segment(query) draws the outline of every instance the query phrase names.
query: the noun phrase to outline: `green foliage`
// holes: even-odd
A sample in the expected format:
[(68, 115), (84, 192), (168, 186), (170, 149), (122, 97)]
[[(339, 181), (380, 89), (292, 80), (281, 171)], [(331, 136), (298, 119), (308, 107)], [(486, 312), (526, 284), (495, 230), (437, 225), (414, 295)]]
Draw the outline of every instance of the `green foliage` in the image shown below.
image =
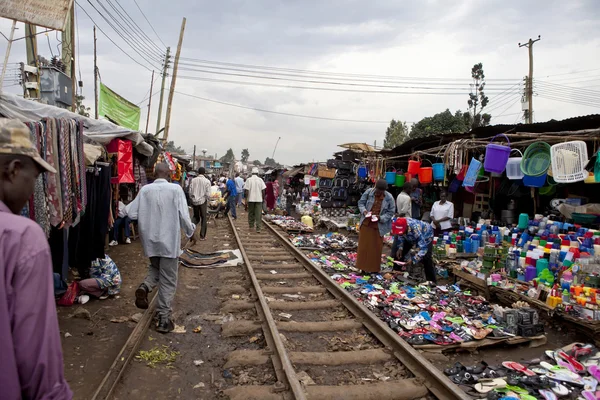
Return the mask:
[(85, 97), (81, 95), (76, 95), (76, 112), (81, 115), (86, 117), (90, 117), (90, 107), (85, 107), (87, 106), (83, 105), (83, 101)]
[(253, 165), (258, 166), (262, 165), (262, 163), (258, 160), (254, 160), (253, 163)]
[(241, 161), (245, 163), (246, 162), (248, 161), (250, 154), (248, 149), (243, 149), (241, 155)]
[(386, 135), (384, 141), (384, 149), (392, 149), (398, 146), (408, 139), (409, 134), (409, 130), (406, 122), (397, 121), (393, 119), (390, 124), (386, 131)]
[(233, 151), (231, 148), (227, 150), (226, 154), (222, 157), (220, 159), (221, 162), (226, 163), (230, 163), (235, 161), (235, 156)]
[(431, 117), (426, 117), (413, 125), (409, 137), (410, 139), (426, 137), (433, 134), (439, 134), (460, 133), (469, 131), (469, 124), (470, 116), (468, 112), (464, 113), (460, 110), (458, 110), (453, 114), (448, 108), (446, 110)]
[(180, 146), (176, 146), (174, 142), (175, 141), (168, 141), (164, 147), (165, 151), (172, 153), (179, 154), (186, 154), (186, 151), (182, 148)]
[(267, 157), (264, 163), (264, 165), (265, 165), (276, 168), (280, 168), (281, 166), (280, 164), (275, 161), (275, 159), (268, 157)]
[(471, 76), (473, 80), (472, 91), (469, 95), (468, 103), (470, 115), (470, 127), (473, 129), (481, 126), (485, 126), (489, 125), (491, 119), (491, 115), (486, 113), (482, 114), (483, 109), (488, 105), (489, 99), (484, 92), (486, 82), (485, 81), (485, 76), (482, 63), (479, 63), (474, 65), (471, 71)]

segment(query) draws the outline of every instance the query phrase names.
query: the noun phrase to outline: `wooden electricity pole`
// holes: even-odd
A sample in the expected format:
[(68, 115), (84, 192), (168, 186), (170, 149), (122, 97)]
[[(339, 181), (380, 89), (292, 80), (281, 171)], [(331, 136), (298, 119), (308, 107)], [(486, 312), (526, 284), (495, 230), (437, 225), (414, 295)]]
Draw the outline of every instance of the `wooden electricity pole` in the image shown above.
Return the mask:
[(170, 121), (172, 109), (172, 104), (176, 83), (177, 71), (183, 40), (186, 22), (185, 16), (182, 21), (182, 22), (179, 40), (174, 62), (173, 73), (171, 81), (171, 87), (169, 92), (169, 96), (167, 104), (167, 109), (165, 125), (164, 138), (165, 143), (167, 142), (169, 133), (170, 125)]
[(152, 73), (150, 91), (149, 97), (148, 110), (147, 119), (145, 132), (147, 135), (148, 131), (148, 128), (150, 117), (151, 110), (152, 94), (154, 79), (155, 72), (153, 69)]
[(93, 29), (94, 45), (94, 92), (95, 98), (94, 102), (95, 106), (95, 119), (99, 119), (99, 106), (98, 101), (99, 103), (98, 90), (98, 78), (97, 55), (97, 42), (96, 31), (96, 27), (95, 25)]
[(527, 120), (529, 124), (533, 123), (533, 107), (532, 103), (533, 93), (533, 44), (542, 39), (539, 34), (538, 37), (535, 41), (530, 38), (528, 42), (523, 44), (519, 43), (519, 47), (527, 47), (529, 52), (529, 72), (527, 84), (528, 111)]
[(160, 131), (161, 125), (162, 110), (164, 97), (164, 93), (167, 74), (170, 56), (170, 47), (167, 48), (164, 65), (162, 75), (162, 81), (160, 95), (158, 113), (156, 131), (155, 133), (158, 133)]

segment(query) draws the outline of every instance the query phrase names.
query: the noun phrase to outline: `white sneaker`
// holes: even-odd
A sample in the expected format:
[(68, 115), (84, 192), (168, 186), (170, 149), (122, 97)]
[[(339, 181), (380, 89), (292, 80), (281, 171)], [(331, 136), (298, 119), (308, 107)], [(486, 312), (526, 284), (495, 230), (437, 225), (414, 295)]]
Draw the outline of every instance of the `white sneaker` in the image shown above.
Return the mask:
[(117, 246), (118, 244), (119, 243), (115, 240), (112, 240), (109, 244), (109, 246)]
[(87, 303), (90, 299), (89, 295), (85, 295), (85, 294), (77, 297), (77, 303), (82, 304), (82, 305)]
[(127, 244), (131, 244), (131, 242), (130, 238), (126, 238), (125, 243)]

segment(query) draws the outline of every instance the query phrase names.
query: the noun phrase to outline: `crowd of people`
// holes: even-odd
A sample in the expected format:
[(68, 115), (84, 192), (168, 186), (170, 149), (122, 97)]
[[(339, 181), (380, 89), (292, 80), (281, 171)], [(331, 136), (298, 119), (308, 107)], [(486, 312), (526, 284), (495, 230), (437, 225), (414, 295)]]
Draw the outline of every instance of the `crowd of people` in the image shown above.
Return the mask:
[(359, 242), (356, 267), (366, 272), (379, 272), (381, 268), (381, 256), (383, 251), (384, 237), (392, 231), (392, 223), (395, 233), (390, 256), (395, 260), (394, 269), (408, 268), (414, 265), (422, 264), (425, 274), (427, 281), (436, 282), (436, 276), (432, 258), (433, 238), (448, 232), (452, 227), (452, 220), (454, 216), (454, 206), (447, 198), (447, 192), (443, 189), (439, 194), (440, 200), (435, 202), (432, 207), (427, 219), (421, 220), (423, 200), (423, 196), (417, 178), (405, 183), (401, 192), (394, 201), (393, 196), (387, 191), (388, 185), (384, 179), (377, 181), (375, 187), (364, 192), (359, 202), (359, 208), (361, 215), (359, 235)]

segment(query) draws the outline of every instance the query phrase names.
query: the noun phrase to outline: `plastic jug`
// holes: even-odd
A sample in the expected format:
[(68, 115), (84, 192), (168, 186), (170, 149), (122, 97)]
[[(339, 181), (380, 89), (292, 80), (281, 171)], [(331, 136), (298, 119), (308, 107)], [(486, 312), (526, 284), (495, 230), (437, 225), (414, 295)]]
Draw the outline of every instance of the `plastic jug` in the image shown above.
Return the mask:
[(536, 278), (537, 274), (536, 267), (532, 266), (527, 266), (525, 273), (525, 281), (529, 282)]
[(549, 268), (549, 261), (546, 259), (540, 259), (536, 262), (536, 266), (537, 276), (540, 276), (542, 272), (542, 271), (550, 269)]
[(518, 228), (521, 229), (527, 229), (529, 221), (529, 219), (528, 214), (524, 213), (523, 213), (519, 215), (518, 224)]

